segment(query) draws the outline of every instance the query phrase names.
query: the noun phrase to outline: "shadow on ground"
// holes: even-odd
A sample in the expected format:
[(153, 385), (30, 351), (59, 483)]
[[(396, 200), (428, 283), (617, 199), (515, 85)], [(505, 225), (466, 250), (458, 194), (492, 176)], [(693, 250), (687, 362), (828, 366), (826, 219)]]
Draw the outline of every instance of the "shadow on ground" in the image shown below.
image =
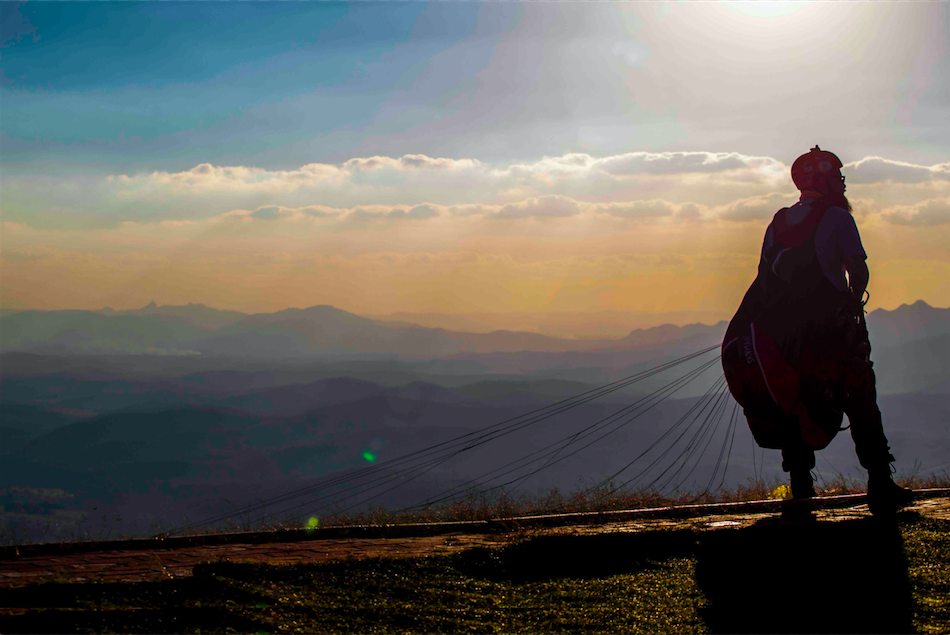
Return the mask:
[(837, 522), (818, 522), (807, 514), (791, 518), (768, 518), (750, 527), (694, 533), (690, 530), (541, 537), (499, 550), (475, 550), (459, 555), (460, 569), (469, 576), (520, 583), (570, 578), (595, 579), (659, 568), (668, 558), (696, 558), (695, 579), (706, 601), (699, 614), (710, 631), (727, 633), (912, 633), (913, 599), (901, 534), (895, 519), (864, 518)]
[(574, 535), (542, 536), (500, 549), (484, 548), (471, 550), (458, 555), (458, 569), (466, 575), (496, 581), (523, 583), (562, 579), (595, 579), (634, 573), (655, 568), (669, 558), (688, 557), (696, 551), (697, 534), (689, 530), (641, 532), (640, 534), (616, 533), (578, 536)]
[(901, 534), (895, 520), (863, 518), (838, 522), (778, 522), (774, 519), (767, 519), (752, 527), (733, 531), (716, 531), (702, 534), (697, 555), (696, 579), (708, 603), (700, 612), (708, 628), (713, 632), (756, 633), (912, 633), (913, 601)]
[[(867, 518), (819, 523), (807, 516), (789, 519), (771, 517), (747, 528), (703, 531), (663, 529), (643, 532), (540, 536), (501, 548), (479, 548), (440, 557), (349, 560), (294, 566), (257, 565), (222, 562), (195, 566), (194, 578), (135, 584), (49, 584), (4, 590), (1, 605), (24, 614), (4, 614), (0, 628), (4, 632), (75, 632), (106, 631), (161, 632), (299, 630), (298, 617), (316, 632), (360, 631), (369, 623), (374, 631), (458, 632), (494, 619), (501, 630), (630, 632), (661, 629), (668, 620), (672, 631), (704, 626), (711, 632), (746, 633), (912, 633), (914, 604), (903, 540), (896, 521)], [(270, 610), (275, 594), (311, 598), (298, 609), (292, 601)], [(642, 615), (643, 622), (613, 620), (618, 612), (624, 616)], [(903, 524), (912, 525), (921, 517), (907, 512), (901, 516)]]

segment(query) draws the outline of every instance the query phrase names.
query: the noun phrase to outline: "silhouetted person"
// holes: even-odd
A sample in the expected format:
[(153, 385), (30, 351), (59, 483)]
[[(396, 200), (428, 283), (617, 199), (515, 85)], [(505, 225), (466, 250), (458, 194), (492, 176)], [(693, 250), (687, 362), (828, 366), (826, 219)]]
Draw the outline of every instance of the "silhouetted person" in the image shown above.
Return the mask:
[(890, 452), (876, 398), (876, 381), (870, 358), (870, 344), (864, 318), (864, 297), (869, 278), (865, 252), (845, 193), (845, 179), (839, 157), (816, 147), (792, 163), (791, 176), (802, 197), (797, 204), (778, 210), (765, 234), (757, 276), (728, 328), (723, 344), (723, 366), (731, 392), (743, 407), (755, 439), (761, 447), (782, 449), (783, 469), (790, 474), (793, 498), (809, 498), (815, 495), (811, 473), (815, 465), (815, 451), (827, 446), (839, 429), (846, 412), (859, 461), (868, 472), (868, 501), (873, 513), (891, 513), (912, 500), (912, 493), (896, 485), (891, 478), (891, 464), (895, 459)]

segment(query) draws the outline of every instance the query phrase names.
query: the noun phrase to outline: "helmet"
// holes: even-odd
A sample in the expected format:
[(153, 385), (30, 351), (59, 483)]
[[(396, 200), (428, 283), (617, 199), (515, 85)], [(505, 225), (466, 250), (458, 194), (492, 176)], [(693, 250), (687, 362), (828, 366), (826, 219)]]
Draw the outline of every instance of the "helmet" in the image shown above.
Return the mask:
[(833, 153), (821, 150), (817, 145), (807, 153), (797, 158), (793, 163), (791, 169), (791, 176), (794, 183), (799, 190), (804, 190), (812, 187), (815, 175), (819, 173), (827, 174), (838, 173), (843, 166), (839, 158)]

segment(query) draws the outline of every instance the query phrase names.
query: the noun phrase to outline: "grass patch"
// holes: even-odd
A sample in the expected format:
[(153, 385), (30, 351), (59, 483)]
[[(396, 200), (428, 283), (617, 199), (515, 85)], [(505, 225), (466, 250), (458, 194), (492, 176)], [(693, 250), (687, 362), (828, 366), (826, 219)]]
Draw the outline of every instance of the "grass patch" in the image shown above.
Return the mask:
[(911, 526), (905, 531), (908, 560), (908, 576), (914, 590), (915, 606), (913, 618), (913, 624), (917, 632), (926, 633), (950, 633), (950, 521), (922, 521)]
[(211, 562), (195, 567), (194, 578), (129, 584), (53, 583), (3, 590), (0, 628), (5, 632), (314, 632), (340, 633), (473, 632), (656, 632), (948, 632), (950, 622), (950, 521), (925, 518), (907, 511), (891, 521), (871, 518), (835, 522), (789, 523), (773, 517), (750, 528), (712, 531), (664, 530), (624, 533), (539, 535), (497, 548), (478, 548), (447, 556), (350, 560), (288, 566)]

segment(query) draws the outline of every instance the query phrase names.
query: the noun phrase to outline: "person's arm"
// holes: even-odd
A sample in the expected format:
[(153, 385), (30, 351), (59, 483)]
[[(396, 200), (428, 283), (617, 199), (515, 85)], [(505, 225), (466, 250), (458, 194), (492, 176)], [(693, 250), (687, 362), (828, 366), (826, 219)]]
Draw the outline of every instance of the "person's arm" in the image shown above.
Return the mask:
[(849, 284), (852, 295), (858, 302), (862, 302), (869, 280), (869, 273), (866, 262), (867, 256), (862, 244), (857, 226), (852, 215), (842, 208), (830, 208), (825, 215), (830, 215), (835, 224), (835, 230), (838, 252), (844, 257), (844, 266), (848, 273)]
[(869, 281), (869, 271), (864, 259), (860, 258), (848, 258), (845, 263), (848, 273), (849, 281), (852, 294), (858, 301), (862, 301)]

